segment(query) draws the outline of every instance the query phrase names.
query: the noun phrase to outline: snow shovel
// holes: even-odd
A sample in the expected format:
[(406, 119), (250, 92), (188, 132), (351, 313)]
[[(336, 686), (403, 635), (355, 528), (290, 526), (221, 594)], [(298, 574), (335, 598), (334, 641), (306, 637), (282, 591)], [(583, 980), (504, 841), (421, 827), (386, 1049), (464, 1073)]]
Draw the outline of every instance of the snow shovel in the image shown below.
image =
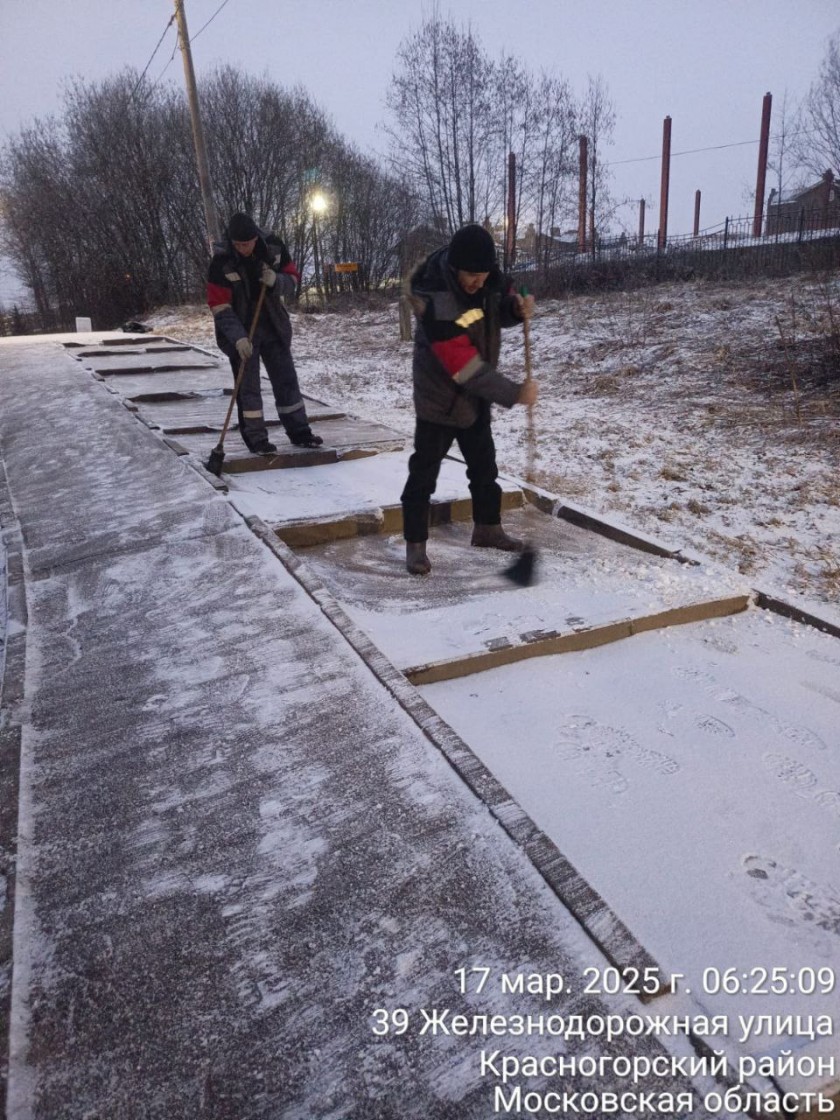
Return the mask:
[[(242, 357), (236, 379), (233, 391), (219, 440), (216, 446), (211, 452), (205, 466), (207, 470), (218, 477), (221, 477), (224, 455), (223, 445), (239, 390), (245, 371), (247, 359)], [(261, 284), (255, 311), (248, 336), (248, 341), (252, 343), (267, 288), (264, 284)]]
[[(517, 559), (503, 574), (517, 586), (528, 587), (534, 580), (537, 552), (530, 542), (526, 539), (524, 546)], [(533, 411), (533, 404), (527, 404), (527, 443), (526, 482), (533, 484), (535, 457), (535, 437)], [(532, 380), (532, 369), (530, 339), (530, 320), (526, 317), (523, 321), (526, 383)], [(523, 297), (527, 295), (527, 290), (523, 287), (520, 293)]]

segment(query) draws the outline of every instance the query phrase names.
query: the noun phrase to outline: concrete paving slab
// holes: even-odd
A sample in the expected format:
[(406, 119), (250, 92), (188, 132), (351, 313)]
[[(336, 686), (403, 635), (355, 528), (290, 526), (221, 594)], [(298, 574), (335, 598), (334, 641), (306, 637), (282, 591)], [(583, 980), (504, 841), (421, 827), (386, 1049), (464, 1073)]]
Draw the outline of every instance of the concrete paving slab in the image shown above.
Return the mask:
[(150, 348), (140, 351), (128, 348), (124, 351), (104, 350), (101, 354), (90, 350), (67, 351), (85, 367), (106, 376), (113, 376), (143, 373), (171, 372), (187, 370), (215, 368), (221, 364), (213, 359), (187, 348), (174, 349), (166, 347), (155, 351)]
[[(481, 1049), (496, 1040), (449, 1031), (421, 1033), (421, 1008), (480, 1016), (635, 1014), (640, 1004), (627, 994), (584, 996), (579, 978), (605, 961), (524, 857), (305, 591), (225, 501), (67, 357), (31, 342), (2, 352), (0, 438), (11, 508), (19, 524), (28, 606), (23, 701), (3, 716), (20, 727), (21, 779), (8, 1112), (13, 1120), (212, 1118), (486, 1120), (499, 1079), (480, 1067)], [(686, 1041), (648, 1036), (623, 1039), (621, 1053), (655, 1059), (689, 1055)], [(547, 1006), (544, 986), (505, 990), (501, 974), (571, 979)], [(711, 1082), (678, 1073), (647, 1078), (649, 1091), (698, 1092)], [(504, 1039), (510, 1054), (557, 1053), (557, 1041), (524, 1035)], [(610, 1047), (595, 1036), (563, 1042), (563, 1054), (598, 1060)], [(31, 441), (31, 387), (39, 370), (39, 416), (51, 448)], [(407, 1010), (404, 1032), (380, 1030), (395, 1008)], [(565, 1078), (569, 1092), (591, 1087), (591, 1079)], [(464, 981), (485, 966), (486, 989)], [(527, 1082), (546, 1090), (550, 1076)]]
[[(337, 461), (357, 451), (380, 452), (402, 447), (406, 441), (403, 436), (381, 425), (360, 420), (354, 416), (344, 415), (338, 418), (313, 421), (313, 431), (324, 439), (323, 446), (315, 449), (299, 448), (291, 445), (285, 435), (277, 433), (277, 455), (256, 456), (247, 450), (238, 435), (229, 445), (226, 437), (224, 470), (226, 474), (274, 471), (305, 465), (321, 465)], [(191, 455), (199, 459), (206, 459), (209, 450), (206, 436), (190, 434), (178, 436), (178, 443)]]
[(112, 343), (102, 343), (98, 347), (88, 348), (65, 345), (71, 352), (73, 356), (81, 360), (87, 358), (100, 358), (114, 356), (123, 356), (143, 354), (178, 353), (196, 353), (195, 349), (184, 343), (168, 342), (162, 339), (147, 345), (143, 345), (131, 343), (123, 345), (116, 345)]
[(96, 374), (125, 399), (136, 400), (187, 398), (210, 391), (222, 392), (232, 386), (230, 369), (208, 366), (207, 368), (193, 369), (188, 371), (106, 375)]
[[(324, 540), (320, 525), (329, 526), (350, 516), (377, 524), (389, 531), (400, 530), (399, 498), (408, 472), (407, 464), (412, 450), (404, 448), (396, 451), (383, 451), (374, 458), (351, 461), (342, 460), (340, 470), (333, 465), (317, 467), (274, 481), (265, 477), (236, 476), (229, 480), (231, 502), (246, 516), (257, 516), (273, 527), (282, 538), (302, 542), (311, 530), (311, 539)], [(448, 457), (443, 461), (434, 500), (441, 514), (437, 521), (446, 521), (444, 508), (469, 501), (469, 492), (463, 464)], [(517, 482), (500, 477), (505, 507), (522, 504), (522, 493)], [(325, 534), (332, 539), (327, 527)]]
[(489, 651), (554, 652), (540, 642), (562, 635), (581, 634), (616, 623), (726, 601), (725, 613), (745, 607), (751, 589), (741, 576), (682, 564), (675, 560), (648, 555), (528, 507), (505, 515), (507, 531), (530, 541), (538, 553), (537, 580), (528, 588), (518, 587), (503, 574), (517, 556), (470, 547), (471, 524), (450, 524), (432, 532), (428, 550), (434, 568), (430, 578), (411, 577), (405, 569), (405, 545), (399, 536), (339, 541), (306, 551), (306, 562), (342, 604), (352, 618), (400, 669), (416, 671), (427, 664), (466, 659)]
[[(681, 991), (690, 993), (710, 1016), (770, 1016), (774, 1028), (741, 1041), (741, 1052), (754, 1056), (789, 1049), (799, 1055), (836, 1055), (837, 1038), (798, 1036), (792, 1016), (836, 1016), (837, 984), (810, 981), (840, 975), (840, 895), (836, 886), (840, 844), (840, 642), (757, 609), (734, 617), (670, 630), (568, 657), (552, 657), (422, 688), (424, 698), (457, 731), (668, 972), (682, 973)], [(813, 1078), (799, 1078), (797, 1091), (815, 1087)]]
[[(139, 402), (138, 415), (151, 426), (157, 427), (169, 434), (182, 435), (221, 430), (227, 411), (232, 389), (211, 395), (194, 396), (186, 400)], [(344, 413), (320, 402), (304, 397), (304, 402), (310, 422), (343, 418)], [(275, 429), (280, 426), (280, 420), (266, 416), (267, 427)], [(229, 431), (238, 427), (236, 410), (234, 410)]]
[(56, 333), (38, 336), (40, 341), (54, 341), (69, 350), (73, 350), (98, 347), (109, 348), (128, 348), (143, 347), (154, 344), (166, 344), (171, 341), (164, 336), (145, 334), (90, 331), (92, 332), (70, 332)]

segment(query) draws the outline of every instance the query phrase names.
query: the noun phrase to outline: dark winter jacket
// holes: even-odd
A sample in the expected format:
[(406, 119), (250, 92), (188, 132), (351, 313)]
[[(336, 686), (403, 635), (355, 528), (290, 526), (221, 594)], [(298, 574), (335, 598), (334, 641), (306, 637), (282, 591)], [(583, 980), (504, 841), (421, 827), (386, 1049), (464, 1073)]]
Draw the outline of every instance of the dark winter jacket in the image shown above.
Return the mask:
[(290, 318), (282, 301), (283, 282), (293, 285), (297, 272), (285, 244), (273, 235), (259, 237), (253, 253), (249, 258), (238, 255), (229, 240), (216, 243), (208, 271), (207, 301), (213, 313), (217, 344), (226, 352), (230, 352), (238, 340), (248, 336), (257, 301), (263, 264), (268, 263), (280, 275), (275, 285), (267, 290), (260, 318), (260, 328), (272, 330), (289, 346), (292, 333)]
[(417, 418), (463, 429), (472, 425), (490, 401), (510, 408), (518, 399), (520, 386), (497, 371), (502, 329), (522, 322), (515, 312), (514, 292), (509, 278), (495, 268), (477, 294), (469, 295), (458, 284), (455, 272), (448, 263), (447, 248), (437, 251), (420, 264), (410, 277), (410, 298), (417, 319), (413, 364), (414, 401)]

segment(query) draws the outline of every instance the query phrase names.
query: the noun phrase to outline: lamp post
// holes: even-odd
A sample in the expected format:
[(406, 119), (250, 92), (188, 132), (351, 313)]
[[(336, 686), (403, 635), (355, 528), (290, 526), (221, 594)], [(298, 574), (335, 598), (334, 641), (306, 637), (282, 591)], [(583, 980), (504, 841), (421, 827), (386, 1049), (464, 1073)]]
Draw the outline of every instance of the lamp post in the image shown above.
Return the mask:
[(323, 300), (324, 296), (321, 280), (321, 270), (322, 266), (318, 234), (317, 219), (327, 213), (328, 203), (326, 198), (321, 192), (317, 192), (311, 196), (309, 205), (312, 217), (313, 243), (313, 251), (315, 274), (316, 290)]

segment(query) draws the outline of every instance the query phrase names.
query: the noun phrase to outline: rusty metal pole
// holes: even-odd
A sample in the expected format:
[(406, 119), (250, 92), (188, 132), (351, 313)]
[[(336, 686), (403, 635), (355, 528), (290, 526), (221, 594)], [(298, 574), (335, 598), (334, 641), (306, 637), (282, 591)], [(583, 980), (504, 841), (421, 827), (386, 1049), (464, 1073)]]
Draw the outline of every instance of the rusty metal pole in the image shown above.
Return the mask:
[(764, 94), (763, 103), (756, 186), (753, 237), (760, 237), (762, 232), (763, 214), (767, 163), (768, 157), (772, 94), (768, 92)]
[(693, 236), (696, 238), (699, 234), (700, 210), (701, 196), (701, 192), (698, 188), (695, 193), (694, 221), (693, 230)]
[(586, 251), (586, 230), (588, 147), (588, 142), (586, 136), (580, 134), (579, 139), (579, 196), (578, 219), (578, 250), (581, 254)]
[(221, 239), (217, 213), (213, 200), (202, 125), (201, 120), (193, 65), (183, 0), (174, 0), (180, 47), (182, 52), (189, 107), (196, 154), (198, 173), (208, 235), (210, 244)]
[(661, 178), (660, 207), (660, 222), (658, 234), (658, 247), (664, 250), (667, 240), (667, 230), (668, 208), (670, 165), (671, 131), (671, 116), (665, 116), (663, 123), (662, 161)]
[(504, 263), (505, 271), (513, 267), (516, 249), (516, 157), (512, 151), (508, 158), (508, 187), (506, 232), (504, 252)]
[(644, 245), (645, 227), (645, 199), (642, 197), (639, 201), (639, 221), (638, 242), (640, 247)]

